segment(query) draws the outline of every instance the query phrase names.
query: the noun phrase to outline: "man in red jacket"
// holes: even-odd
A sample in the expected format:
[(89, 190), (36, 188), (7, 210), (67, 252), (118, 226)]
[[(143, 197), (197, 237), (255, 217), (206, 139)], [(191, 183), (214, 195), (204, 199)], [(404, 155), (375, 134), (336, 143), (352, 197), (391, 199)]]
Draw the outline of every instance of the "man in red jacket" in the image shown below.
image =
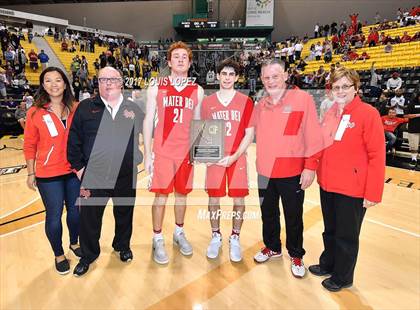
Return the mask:
[(266, 261), (273, 257), (281, 256), (279, 199), (281, 198), (285, 217), (287, 238), (286, 245), (291, 261), (291, 270), (294, 277), (302, 278), (306, 271), (302, 259), (305, 253), (303, 246), (303, 223), (302, 216), (303, 212), (304, 190), (310, 186), (313, 181), (318, 162), (317, 157), (323, 146), (321, 133), (314, 102), (310, 95), (296, 88), (287, 88), (286, 82), (288, 75), (285, 69), (285, 64), (281, 61), (273, 60), (263, 65), (261, 71), (261, 78), (268, 96), (262, 98), (255, 108), (252, 123), (256, 130), (256, 142), (258, 183), (263, 225), (263, 238), (265, 247), (254, 256), (255, 261), (261, 263)]

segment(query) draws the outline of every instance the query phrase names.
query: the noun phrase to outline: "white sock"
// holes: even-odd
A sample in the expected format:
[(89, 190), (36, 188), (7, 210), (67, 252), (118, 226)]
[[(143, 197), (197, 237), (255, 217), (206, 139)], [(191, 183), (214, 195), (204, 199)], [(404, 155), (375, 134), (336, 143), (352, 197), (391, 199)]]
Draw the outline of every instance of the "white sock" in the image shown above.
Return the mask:
[(156, 240), (160, 240), (164, 239), (163, 236), (164, 235), (160, 232), (161, 233), (154, 233), (153, 239)]
[(184, 233), (184, 231), (183, 227), (181, 227), (177, 225), (175, 227), (175, 234), (178, 235), (182, 233)]
[(413, 154), (411, 155), (412, 159), (413, 160), (417, 161), (417, 154)]

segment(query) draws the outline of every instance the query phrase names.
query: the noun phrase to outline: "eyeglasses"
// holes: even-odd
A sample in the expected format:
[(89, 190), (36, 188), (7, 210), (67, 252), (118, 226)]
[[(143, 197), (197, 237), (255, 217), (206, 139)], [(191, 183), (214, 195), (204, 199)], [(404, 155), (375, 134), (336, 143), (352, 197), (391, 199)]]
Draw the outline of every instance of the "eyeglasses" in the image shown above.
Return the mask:
[(340, 89), (344, 91), (348, 91), (350, 89), (355, 85), (353, 84), (349, 85), (342, 85), (341, 87), (339, 86), (334, 86), (332, 87), (332, 91), (337, 92), (341, 91), (340, 90)]
[(112, 84), (116, 84), (121, 82), (123, 80), (120, 78), (106, 78), (102, 77), (98, 79), (99, 83), (103, 84), (107, 84), (109, 82)]

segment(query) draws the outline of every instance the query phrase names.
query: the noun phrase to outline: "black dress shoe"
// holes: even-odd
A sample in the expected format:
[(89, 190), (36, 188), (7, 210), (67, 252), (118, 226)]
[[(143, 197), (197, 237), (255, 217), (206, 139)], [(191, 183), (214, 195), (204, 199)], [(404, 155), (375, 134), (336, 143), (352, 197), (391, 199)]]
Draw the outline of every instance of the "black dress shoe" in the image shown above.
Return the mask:
[(120, 260), (123, 262), (129, 262), (133, 260), (133, 254), (131, 250), (129, 249), (130, 250), (116, 251), (117, 254), (119, 254)]
[(87, 264), (81, 263), (79, 262), (76, 266), (73, 271), (73, 275), (77, 277), (79, 277), (85, 274), (89, 269), (89, 265)]
[(325, 269), (324, 269), (319, 265), (310, 265), (308, 269), (311, 273), (317, 276), (319, 276), (330, 275), (331, 273), (332, 272)]
[(69, 273), (70, 269), (70, 265), (68, 260), (66, 259), (62, 260), (64, 261), (57, 262), (56, 258), (55, 261), (55, 266), (56, 270), (59, 274), (64, 275), (68, 273)]
[(69, 247), (72, 252), (73, 252), (75, 256), (80, 257), (78, 258), (82, 257), (82, 252), (80, 246), (79, 246), (75, 249), (74, 250), (71, 246)]
[(343, 288), (347, 288), (352, 286), (352, 283), (344, 284), (339, 284), (335, 282), (330, 278), (328, 278), (321, 282), (323, 287), (332, 292), (337, 292), (341, 290)]

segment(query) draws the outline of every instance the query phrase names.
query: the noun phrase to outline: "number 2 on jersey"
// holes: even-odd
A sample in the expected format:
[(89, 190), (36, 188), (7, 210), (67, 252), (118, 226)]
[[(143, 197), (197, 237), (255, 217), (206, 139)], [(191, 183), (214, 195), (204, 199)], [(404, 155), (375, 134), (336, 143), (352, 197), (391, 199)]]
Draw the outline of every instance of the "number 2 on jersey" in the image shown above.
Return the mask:
[(175, 108), (174, 111), (174, 115), (173, 122), (176, 123), (183, 123), (183, 109), (179, 109)]
[(226, 122), (226, 136), (230, 136), (232, 135), (231, 133), (232, 127), (231, 122), (227, 121), (229, 122)]

